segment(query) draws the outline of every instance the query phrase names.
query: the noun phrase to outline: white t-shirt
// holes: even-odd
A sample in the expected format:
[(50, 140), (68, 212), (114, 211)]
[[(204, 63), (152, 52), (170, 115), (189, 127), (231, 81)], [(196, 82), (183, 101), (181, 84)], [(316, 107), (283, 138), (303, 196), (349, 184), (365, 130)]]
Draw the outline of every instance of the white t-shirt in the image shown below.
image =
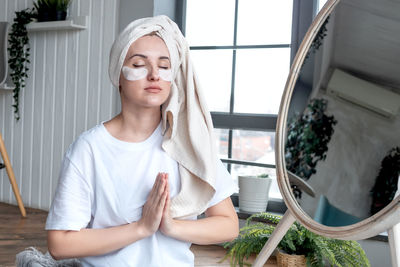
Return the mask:
[[(83, 228), (104, 228), (121, 225), (137, 221), (141, 218), (142, 208), (159, 172), (169, 173), (170, 195), (172, 199), (180, 190), (180, 177), (178, 169), (178, 163), (167, 155), (162, 148), (162, 131), (161, 122), (151, 136), (144, 141), (137, 143), (125, 142), (115, 138), (107, 130), (102, 123), (81, 134), (73, 144), (69, 147), (64, 156), (56, 192), (47, 218), (45, 230), (74, 230), (78, 231)], [(191, 243), (181, 241), (164, 235), (159, 230), (153, 235), (135, 242), (123, 248), (104, 255), (80, 258), (83, 266), (120, 266), (172, 266), (176, 267), (185, 266), (194, 266), (194, 256), (190, 249)], [(210, 208), (239, 190), (220, 160), (218, 160), (218, 175), (215, 195), (209, 203)], [(197, 220), (196, 215), (184, 219)]]

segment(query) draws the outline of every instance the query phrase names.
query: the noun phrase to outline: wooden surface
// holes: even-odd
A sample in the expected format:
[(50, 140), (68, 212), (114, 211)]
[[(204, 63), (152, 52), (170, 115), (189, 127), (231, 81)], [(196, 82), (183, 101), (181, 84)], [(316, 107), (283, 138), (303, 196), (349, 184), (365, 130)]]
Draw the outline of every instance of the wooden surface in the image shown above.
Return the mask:
[(15, 266), (15, 255), (28, 247), (33, 246), (43, 252), (47, 251), (47, 240), (46, 232), (44, 229), (45, 221), (47, 216), (47, 212), (41, 210), (26, 208), (27, 217), (23, 218), (17, 206), (0, 203), (0, 266), (2, 267)]
[[(27, 214), (27, 218), (22, 218), (19, 210), (17, 206), (0, 203), (0, 267), (4, 267), (15, 266), (15, 255), (18, 253), (31, 246), (35, 247), (43, 253), (47, 252), (47, 236), (44, 227), (47, 216), (47, 212), (38, 209), (26, 208)], [(206, 266), (210, 267), (217, 266), (229, 266), (229, 259), (221, 263), (217, 263), (224, 257), (226, 251), (223, 247), (215, 245), (202, 246), (198, 245), (192, 245), (191, 249), (195, 255), (195, 266)], [(271, 267), (276, 266), (276, 258), (272, 257), (264, 266)], [(255, 256), (249, 258), (249, 262), (254, 262)]]

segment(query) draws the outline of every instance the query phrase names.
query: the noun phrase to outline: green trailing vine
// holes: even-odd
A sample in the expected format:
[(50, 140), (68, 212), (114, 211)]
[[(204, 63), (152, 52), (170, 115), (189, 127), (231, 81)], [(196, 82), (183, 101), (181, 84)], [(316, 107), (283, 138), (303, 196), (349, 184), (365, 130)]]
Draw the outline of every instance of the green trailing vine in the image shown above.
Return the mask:
[(315, 54), (316, 52), (323, 43), (324, 38), (327, 36), (327, 25), (329, 22), (330, 17), (329, 15), (321, 26), (316, 35), (312, 43), (311, 44), (309, 49), (305, 57), (303, 64), (304, 65), (306, 61), (310, 56), (311, 54)]
[(17, 121), (20, 119), (19, 112), (19, 94), (21, 90), (25, 87), (25, 79), (28, 77), (27, 72), (29, 71), (28, 64), (30, 63), (29, 58), (30, 54), (29, 41), (26, 25), (27, 24), (32, 21), (32, 19), (35, 15), (33, 11), (34, 10), (27, 9), (15, 12), (16, 16), (14, 19), (8, 41), (9, 45), (8, 51), (9, 53), (9, 58), (8, 63), (11, 71), (10, 75), (15, 86), (13, 92), (14, 104), (12, 105), (14, 108), (15, 117)]
[[(328, 148), (328, 144), (334, 131), (334, 126), (337, 122), (333, 116), (329, 116), (325, 114), (327, 106), (327, 100), (323, 99), (312, 99), (305, 110), (304, 114), (298, 114), (292, 118), (288, 124), (287, 130), (288, 134), (285, 149), (285, 157), (287, 169), (307, 181), (312, 175), (316, 173), (316, 166), (318, 161), (326, 159)], [(301, 191), (294, 185), (293, 192), (297, 198), (301, 198)]]
[(371, 208), (371, 215), (375, 214), (388, 205), (393, 199), (398, 188), (398, 179), (400, 175), (400, 147), (393, 147), (381, 162), (381, 168), (375, 182), (374, 186), (371, 191), (372, 196), (373, 198)]
[[(370, 266), (369, 261), (364, 251), (356, 241), (334, 239), (318, 235), (308, 230), (296, 221), (287, 232), (278, 245), (278, 249), (282, 250), (288, 254), (305, 255), (307, 262), (307, 266), (315, 267), (324, 266), (332, 266), (343, 267), (352, 266), (357, 267)], [(246, 262), (251, 254), (258, 254), (268, 240), (275, 228), (275, 224), (279, 223), (282, 217), (268, 213), (262, 213), (253, 215), (246, 220), (245, 226), (240, 229), (239, 235), (234, 241), (223, 244), (228, 249), (227, 253), (220, 263), (229, 258), (231, 266), (251, 266), (250, 262)], [(272, 224), (268, 224), (259, 222), (255, 223), (255, 219), (264, 219)]]

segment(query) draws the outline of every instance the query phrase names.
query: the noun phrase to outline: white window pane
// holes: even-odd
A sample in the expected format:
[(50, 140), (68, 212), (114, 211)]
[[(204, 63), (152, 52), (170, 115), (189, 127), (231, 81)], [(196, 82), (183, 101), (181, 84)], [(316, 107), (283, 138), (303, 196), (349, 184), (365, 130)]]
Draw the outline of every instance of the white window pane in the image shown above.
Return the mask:
[(320, 11), (327, 1), (328, 0), (319, 0), (319, 1), (318, 5), (319, 3), (318, 10), (319, 11)]
[(275, 132), (252, 131), (244, 130), (233, 130), (232, 151), (232, 158), (234, 159), (270, 164), (275, 164), (275, 153), (274, 148), (275, 136)]
[(220, 129), (214, 128), (214, 132), (217, 149), (219, 158), (228, 158), (228, 152), (229, 134), (229, 130), (225, 129)]
[(279, 189), (276, 178), (276, 170), (271, 168), (263, 168), (259, 167), (242, 165), (232, 164), (231, 172), (232, 178), (233, 176), (234, 181), (238, 182), (238, 176), (243, 175), (253, 175), (268, 174), (271, 179), (272, 177), (272, 181), (269, 193), (269, 198), (273, 198), (282, 199), (282, 196)]
[(275, 44), (290, 44), (291, 42), (292, 5), (293, 0), (281, 0), (277, 1), (267, 0), (247, 0), (239, 2), (238, 13), (237, 38), (237, 45), (244, 45)]
[(207, 103), (208, 108), (212, 111), (216, 111), (229, 112), (232, 71), (232, 50), (191, 50), (190, 52), (197, 75), (199, 79), (200, 86)]
[(235, 0), (200, 0), (202, 1), (194, 0), (187, 0), (186, 19), (186, 38), (188, 41), (190, 46), (219, 45), (233, 45), (234, 20)]
[(246, 49), (238, 50), (236, 59), (235, 94), (234, 112), (245, 113), (277, 114), (278, 112), (281, 98), (289, 71), (290, 61), (290, 48), (275, 48), (273, 49)]

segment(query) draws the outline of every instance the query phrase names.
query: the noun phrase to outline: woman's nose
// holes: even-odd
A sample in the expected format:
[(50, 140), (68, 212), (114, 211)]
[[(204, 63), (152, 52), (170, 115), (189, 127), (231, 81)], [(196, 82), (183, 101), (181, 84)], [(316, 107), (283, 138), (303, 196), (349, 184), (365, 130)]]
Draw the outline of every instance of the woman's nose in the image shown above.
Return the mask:
[(148, 75), (148, 79), (152, 81), (158, 81), (159, 79), (159, 74), (158, 67), (150, 66), (148, 72), (149, 70)]

